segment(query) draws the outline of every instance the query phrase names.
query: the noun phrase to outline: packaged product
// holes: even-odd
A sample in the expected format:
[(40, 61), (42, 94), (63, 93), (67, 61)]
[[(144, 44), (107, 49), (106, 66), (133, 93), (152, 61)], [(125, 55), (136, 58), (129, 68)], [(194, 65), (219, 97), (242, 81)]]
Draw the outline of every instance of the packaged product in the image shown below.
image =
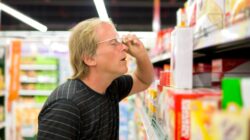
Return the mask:
[(219, 98), (220, 100), (221, 95), (220, 90), (206, 89), (201, 88), (199, 89), (188, 90), (174, 89), (168, 89), (167, 92), (167, 108), (166, 117), (168, 130), (167, 132), (170, 140), (190, 140), (191, 132), (191, 104), (193, 100), (195, 100), (205, 98)]
[(197, 21), (196, 19), (195, 33), (198, 34), (206, 34), (212, 32), (216, 30), (221, 29), (224, 27), (224, 23), (225, 7), (225, 0), (197, 0), (196, 17)]
[(213, 140), (248, 140), (249, 121), (249, 119), (246, 112), (244, 111), (235, 111), (223, 110), (225, 111), (216, 112), (212, 118), (212, 125), (211, 129), (212, 137)]
[(203, 63), (198, 63), (194, 65), (193, 72), (193, 87), (211, 87), (212, 83), (211, 82), (211, 64)]
[(211, 140), (212, 138), (211, 134), (212, 135), (210, 131), (212, 118), (214, 113), (219, 110), (219, 102), (220, 98), (203, 98), (196, 100), (192, 100), (190, 104), (191, 108), (191, 122), (191, 140)]
[[(171, 60), (170, 65), (171, 63), (170, 72), (171, 72), (170, 77), (170, 81), (171, 87), (182, 89), (191, 89), (193, 85), (192, 81), (193, 81), (192, 73), (193, 71), (193, 29), (191, 28), (184, 28), (176, 27), (172, 33), (171, 36), (172, 51), (171, 52)], [(185, 77), (185, 79), (182, 78)]]

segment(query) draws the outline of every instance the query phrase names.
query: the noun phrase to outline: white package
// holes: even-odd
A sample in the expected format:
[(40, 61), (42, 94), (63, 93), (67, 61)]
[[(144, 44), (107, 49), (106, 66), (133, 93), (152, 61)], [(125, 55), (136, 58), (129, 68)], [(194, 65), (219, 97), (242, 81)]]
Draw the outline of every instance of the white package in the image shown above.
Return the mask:
[(243, 78), (241, 81), (241, 86), (242, 98), (244, 106), (244, 107), (249, 109), (250, 107), (250, 78)]
[(192, 76), (193, 70), (193, 29), (191, 28), (186, 28), (176, 27), (172, 33), (171, 34), (172, 49), (171, 56), (171, 74), (170, 78), (171, 82), (171, 86), (175, 88), (186, 89), (192, 89), (193, 83), (192, 84), (193, 74)]

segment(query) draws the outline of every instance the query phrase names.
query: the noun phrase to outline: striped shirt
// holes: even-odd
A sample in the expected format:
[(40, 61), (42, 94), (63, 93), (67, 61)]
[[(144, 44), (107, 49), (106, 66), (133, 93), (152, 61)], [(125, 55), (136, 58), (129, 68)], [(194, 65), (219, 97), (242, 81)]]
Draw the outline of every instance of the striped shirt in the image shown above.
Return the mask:
[(38, 130), (38, 140), (105, 140), (115, 140), (119, 139), (118, 133), (119, 129), (119, 108), (118, 104), (121, 100), (127, 96), (131, 89), (133, 84), (132, 77), (127, 75), (124, 75), (114, 80), (110, 86), (107, 89), (104, 95), (100, 94), (96, 92), (90, 88), (80, 80), (69, 80), (54, 90), (47, 100), (39, 115)]

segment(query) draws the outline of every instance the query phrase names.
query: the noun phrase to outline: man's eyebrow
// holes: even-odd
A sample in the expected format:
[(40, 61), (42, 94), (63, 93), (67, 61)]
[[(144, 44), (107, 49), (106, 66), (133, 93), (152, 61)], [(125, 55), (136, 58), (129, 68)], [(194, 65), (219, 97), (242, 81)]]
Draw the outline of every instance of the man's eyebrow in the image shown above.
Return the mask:
[(109, 41), (111, 42), (118, 40), (116, 39), (118, 38), (114, 38)]

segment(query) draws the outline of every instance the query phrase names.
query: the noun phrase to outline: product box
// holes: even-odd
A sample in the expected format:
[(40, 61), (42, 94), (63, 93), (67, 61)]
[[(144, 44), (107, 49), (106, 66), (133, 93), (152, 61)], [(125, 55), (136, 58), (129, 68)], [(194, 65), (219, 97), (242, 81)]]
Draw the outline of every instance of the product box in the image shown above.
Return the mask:
[(193, 87), (211, 87), (212, 85), (211, 79), (212, 75), (211, 77), (211, 72), (209, 73), (210, 72), (206, 72), (202, 73), (194, 73), (193, 76)]
[(219, 29), (222, 29), (224, 25), (225, 6), (225, 0), (197, 0), (196, 17), (197, 21), (196, 19), (195, 33), (196, 33), (206, 32), (202, 34), (208, 33)]
[(188, 27), (192, 27), (195, 26), (196, 22), (196, 13), (197, 9), (196, 11), (197, 5), (197, 0), (189, 0), (185, 3), (185, 7), (187, 16), (187, 25)]
[(185, 8), (179, 8), (177, 11), (176, 16), (177, 14), (177, 26), (180, 27), (187, 27), (187, 16)]
[(226, 18), (225, 16), (226, 25), (230, 25), (246, 19), (249, 17), (250, 7), (250, 0), (228, 0), (224, 1), (226, 2)]
[(223, 78), (235, 78), (235, 77), (239, 78), (250, 77), (250, 73), (212, 73), (212, 87), (215, 88), (221, 88), (221, 82)]
[(223, 58), (219, 59), (212, 60), (212, 86), (215, 87), (221, 87), (221, 82), (224, 77), (250, 77), (250, 70), (249, 72), (250, 66), (250, 61), (247, 59), (231, 59), (227, 58), (225, 59)]
[(212, 130), (211, 128), (212, 136), (212, 140), (248, 140), (248, 135), (249, 125), (248, 127), (249, 120), (247, 114), (243, 111), (237, 112), (239, 111), (234, 112), (228, 111), (224, 111), (215, 113), (212, 119)]
[(156, 57), (156, 56), (164, 53), (168, 50), (170, 50), (170, 44), (167, 42), (171, 42), (165, 39), (169, 39), (165, 37), (165, 35), (167, 36), (172, 32), (173, 28), (167, 28), (165, 29), (160, 30), (157, 34), (157, 37), (155, 47), (151, 49), (150, 54), (151, 57)]
[(212, 75), (211, 77), (211, 64), (203, 63), (198, 63), (194, 65), (193, 72), (193, 87), (211, 87), (212, 83), (211, 82)]
[(167, 126), (167, 132), (170, 140), (190, 140), (191, 126), (190, 124), (191, 122), (190, 106), (192, 101), (194, 100), (206, 98), (220, 98), (221, 96), (220, 90), (206, 89), (201, 89), (186, 90), (176, 89), (168, 89), (166, 95), (167, 93), (167, 105), (168, 107), (165, 113), (166, 114)]
[(250, 109), (250, 88), (250, 78), (230, 78), (226, 77), (228, 78), (223, 78), (222, 87), (223, 91), (223, 95), (222, 105), (223, 109), (229, 108), (227, 107), (232, 104), (237, 107), (239, 108)]
[(163, 36), (163, 48), (164, 46), (163, 51), (165, 53), (171, 53), (171, 32), (175, 29), (171, 28), (167, 28), (165, 34)]
[(229, 73), (249, 73), (250, 65), (250, 61), (247, 59), (235, 59), (231, 58), (233, 59), (225, 58), (219, 58), (221, 59), (216, 59), (212, 60), (212, 72), (215, 73), (220, 73), (224, 72)]
[(220, 98), (201, 98), (203, 99), (193, 100), (192, 100), (190, 104), (191, 117), (191, 134), (190, 139), (195, 140), (212, 140), (212, 135), (210, 130), (211, 128), (211, 124), (212, 118), (214, 113), (219, 110), (219, 104)]
[(223, 95), (222, 102), (222, 107), (223, 109), (227, 109), (229, 105), (236, 105), (236, 106), (241, 108), (243, 105), (243, 103), (241, 93), (241, 79), (239, 78), (224, 78), (222, 82), (222, 90), (223, 92), (222, 97)]
[(250, 110), (250, 78), (242, 78), (241, 81), (241, 92), (244, 108), (245, 108), (249, 110)]
[(191, 28), (184, 28), (176, 27), (172, 33), (171, 36), (172, 47), (171, 58), (171, 63), (170, 61), (171, 66), (170, 68), (171, 76), (170, 81), (171, 87), (183, 89), (191, 89), (193, 85), (192, 81), (193, 79), (192, 75), (193, 71), (193, 29)]
[(168, 86), (169, 88), (170, 84), (170, 65), (165, 64), (164, 67), (163, 71), (160, 72), (160, 76), (159, 80), (160, 78), (160, 83), (158, 83), (162, 86)]

